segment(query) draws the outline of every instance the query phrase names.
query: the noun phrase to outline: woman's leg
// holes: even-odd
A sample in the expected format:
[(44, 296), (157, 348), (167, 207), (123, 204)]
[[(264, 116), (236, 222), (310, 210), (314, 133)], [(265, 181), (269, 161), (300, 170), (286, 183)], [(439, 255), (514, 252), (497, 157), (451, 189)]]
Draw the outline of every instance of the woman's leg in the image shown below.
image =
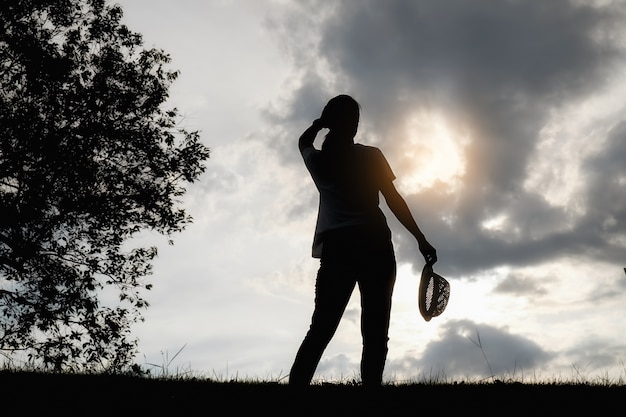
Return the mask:
[(353, 273), (344, 268), (340, 264), (323, 260), (317, 275), (315, 293), (315, 305), (310, 327), (298, 351), (289, 375), (289, 384), (304, 386), (310, 383), (318, 364), (325, 349), (332, 338), (337, 328), (356, 283)]
[(363, 346), (361, 362), (361, 376), (363, 385), (367, 387), (374, 387), (382, 385), (382, 379), (388, 348), (388, 335), (393, 288), (395, 283), (396, 273), (396, 266), (394, 257), (392, 255), (379, 258), (377, 263), (364, 272), (359, 282), (359, 287), (361, 295), (361, 329), (363, 341)]

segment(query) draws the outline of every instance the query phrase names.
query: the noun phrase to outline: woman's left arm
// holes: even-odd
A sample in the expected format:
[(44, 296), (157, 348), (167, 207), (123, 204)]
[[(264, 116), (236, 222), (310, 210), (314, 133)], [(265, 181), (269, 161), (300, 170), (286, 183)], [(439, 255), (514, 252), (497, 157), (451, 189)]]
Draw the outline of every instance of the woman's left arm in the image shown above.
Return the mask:
[(404, 198), (400, 195), (392, 181), (386, 181), (381, 189), (381, 191), (391, 211), (405, 228), (416, 238), (420, 251), (427, 263), (434, 264), (437, 260), (436, 250), (427, 240), (417, 224)]

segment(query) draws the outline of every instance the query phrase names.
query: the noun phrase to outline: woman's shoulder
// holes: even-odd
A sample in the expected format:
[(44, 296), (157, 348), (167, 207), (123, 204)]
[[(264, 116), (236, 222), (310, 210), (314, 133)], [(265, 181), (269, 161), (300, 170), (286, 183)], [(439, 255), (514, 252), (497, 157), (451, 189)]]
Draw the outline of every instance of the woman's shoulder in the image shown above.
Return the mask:
[(374, 146), (357, 143), (355, 143), (354, 150), (356, 153), (368, 156), (369, 157), (379, 157), (384, 156), (382, 152), (378, 147)]

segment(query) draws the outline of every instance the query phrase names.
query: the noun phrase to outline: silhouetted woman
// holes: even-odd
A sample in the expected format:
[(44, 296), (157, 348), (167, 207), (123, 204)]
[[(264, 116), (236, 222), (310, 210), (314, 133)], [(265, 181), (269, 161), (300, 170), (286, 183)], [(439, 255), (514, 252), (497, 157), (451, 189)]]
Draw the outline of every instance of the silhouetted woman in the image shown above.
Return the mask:
[[(289, 376), (290, 385), (309, 385), (324, 351), (335, 332), (354, 288), (358, 283), (361, 299), (361, 329), (363, 345), (361, 363), (361, 380), (365, 387), (380, 387), (386, 358), (392, 294), (396, 275), (396, 263), (390, 232), (384, 215), (379, 207), (379, 191), (383, 195), (391, 211), (416, 239), (419, 248), (427, 263), (434, 263), (437, 259), (435, 248), (428, 242), (415, 221), (404, 199), (398, 192), (393, 183), (395, 176), (379, 148), (353, 143), (358, 127), (360, 109), (358, 103), (349, 95), (339, 95), (328, 102), (321, 115), (299, 138), (299, 150), (319, 192), (319, 208), (313, 244), (312, 256), (321, 259), (315, 286), (315, 304), (310, 327), (298, 351)], [(324, 128), (329, 129), (320, 151), (313, 146), (317, 133)]]

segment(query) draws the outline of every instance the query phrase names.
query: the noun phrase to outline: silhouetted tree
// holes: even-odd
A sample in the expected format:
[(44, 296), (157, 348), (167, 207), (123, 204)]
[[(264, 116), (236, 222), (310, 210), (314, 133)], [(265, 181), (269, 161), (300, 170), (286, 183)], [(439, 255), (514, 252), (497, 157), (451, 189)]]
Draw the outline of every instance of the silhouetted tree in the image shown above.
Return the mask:
[(142, 318), (141, 311), (148, 306), (141, 293), (151, 285), (146, 282), (156, 250), (153, 246), (133, 248), (130, 240), (146, 229), (167, 236), (182, 229), (192, 220), (178, 204), (187, 183), (195, 181), (204, 170), (204, 163), (210, 151), (200, 143), (198, 132), (181, 128), (178, 110), (162, 108), (177, 72), (166, 69), (170, 56), (158, 49), (144, 49), (142, 38), (121, 23), (122, 9), (103, 0), (1, 0), (0, 13), (0, 354), (8, 358), (23, 357), (46, 369), (123, 370), (133, 363), (137, 341), (131, 338), (130, 326)]

